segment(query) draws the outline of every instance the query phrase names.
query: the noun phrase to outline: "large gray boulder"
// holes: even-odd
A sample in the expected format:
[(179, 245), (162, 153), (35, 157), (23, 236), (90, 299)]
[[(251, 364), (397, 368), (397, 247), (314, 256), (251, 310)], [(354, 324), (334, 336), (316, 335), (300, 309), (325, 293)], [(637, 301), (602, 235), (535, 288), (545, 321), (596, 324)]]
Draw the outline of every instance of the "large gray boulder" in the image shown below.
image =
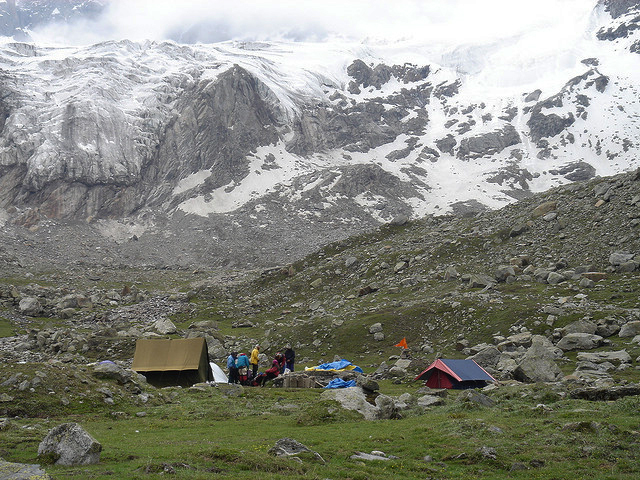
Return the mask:
[(607, 317), (598, 321), (596, 329), (594, 333), (603, 337), (606, 338), (614, 335), (620, 331), (620, 326), (614, 317)]
[(487, 407), (491, 407), (495, 406), (496, 402), (491, 398), (486, 395), (475, 390), (469, 389), (460, 394), (457, 401), (461, 403), (481, 405)]
[(636, 335), (640, 335), (640, 321), (634, 321), (626, 323), (622, 326), (618, 334), (620, 338), (635, 337)]
[(375, 406), (369, 403), (362, 389), (358, 387), (350, 387), (339, 389), (331, 389), (322, 393), (322, 398), (327, 399), (334, 400), (340, 403), (343, 408), (356, 411), (362, 414), (366, 420), (373, 420), (385, 418), (393, 418), (397, 410), (393, 405), (393, 400), (389, 397), (380, 395), (379, 397), (384, 397), (379, 402), (377, 398)]
[(40, 315), (43, 311), (42, 305), (40, 303), (37, 298), (31, 297), (26, 297), (21, 299), (19, 303), (19, 309), (22, 314), (35, 317)]
[(512, 265), (501, 265), (497, 267), (494, 276), (497, 282), (506, 282), (509, 277), (515, 277), (515, 271)]
[(482, 288), (489, 287), (495, 285), (496, 281), (491, 277), (487, 275), (483, 274), (474, 274), (470, 276), (469, 283), (470, 288)]
[(597, 329), (596, 323), (588, 319), (582, 319), (571, 323), (562, 328), (562, 334), (565, 335), (573, 333), (580, 333), (595, 334)]
[(407, 409), (416, 404), (417, 400), (411, 393), (405, 392), (396, 398), (395, 401), (396, 409), (403, 410)]
[(366, 420), (375, 420), (377, 417), (377, 408), (368, 402), (362, 390), (357, 387), (351, 387), (349, 388), (329, 390), (322, 393), (322, 397), (326, 399), (334, 400), (340, 403), (343, 408), (356, 411), (362, 414)]
[(609, 263), (613, 266), (619, 266), (633, 260), (635, 255), (633, 253), (623, 252), (615, 252), (610, 255), (609, 259)]
[(583, 350), (590, 350), (601, 346), (604, 339), (601, 336), (587, 333), (572, 333), (565, 336), (557, 343), (557, 347), (564, 351)]
[(379, 333), (383, 331), (383, 329), (382, 324), (378, 322), (374, 324), (369, 327), (369, 333), (372, 334)]
[(53, 428), (41, 442), (38, 449), (38, 456), (43, 457), (51, 456), (57, 465), (82, 465), (95, 464), (99, 462), (102, 448), (101, 444), (90, 435), (78, 423), (65, 423)]
[(556, 285), (564, 281), (564, 276), (556, 272), (550, 272), (547, 277), (547, 283), (548, 283), (552, 285)]
[(389, 396), (380, 394), (375, 399), (375, 404), (378, 410), (377, 414), (377, 418), (382, 419), (388, 419), (397, 418), (398, 414), (397, 415), (398, 409), (393, 398)]
[(521, 357), (516, 357), (516, 354), (512, 353), (501, 353), (496, 366), (495, 370), (500, 373), (499, 377), (502, 379), (509, 379), (513, 378), (515, 370), (518, 368), (518, 363), (516, 359)]
[(125, 369), (110, 361), (105, 361), (99, 363), (94, 366), (93, 374), (96, 378), (105, 379), (111, 379), (116, 380), (119, 384), (124, 385), (129, 383), (137, 385), (146, 383), (146, 378), (143, 376), (132, 370)]
[(556, 381), (562, 374), (560, 369), (555, 362), (556, 354), (554, 350), (545, 345), (541, 342), (534, 342), (521, 359), (513, 374), (516, 379), (520, 381), (529, 383), (548, 382)]
[(579, 352), (577, 355), (577, 360), (580, 361), (591, 362), (597, 364), (607, 362), (620, 364), (627, 363), (631, 363), (632, 358), (626, 350), (619, 350), (621, 351), (599, 352)]
[(474, 355), (467, 358), (473, 360), (479, 365), (485, 368), (495, 368), (498, 363), (501, 353), (499, 349), (495, 346), (489, 346), (479, 351), (479, 352)]
[(175, 325), (170, 320), (165, 318), (166, 319), (160, 319), (155, 322), (154, 327), (156, 332), (162, 335), (167, 335), (176, 333), (177, 329)]
[(380, 388), (378, 383), (371, 377), (363, 375), (359, 375), (356, 379), (357, 386), (361, 388), (366, 392), (377, 392)]

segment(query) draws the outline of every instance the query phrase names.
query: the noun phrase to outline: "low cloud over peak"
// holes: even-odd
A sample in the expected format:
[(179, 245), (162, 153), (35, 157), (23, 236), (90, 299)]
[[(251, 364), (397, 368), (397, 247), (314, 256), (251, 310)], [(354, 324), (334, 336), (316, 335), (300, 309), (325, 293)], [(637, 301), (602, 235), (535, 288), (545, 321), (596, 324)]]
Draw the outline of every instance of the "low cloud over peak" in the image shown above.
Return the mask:
[(237, 0), (230, 2), (219, 0), (189, 0), (185, 1), (165, 0), (111, 0), (98, 20), (76, 22), (70, 25), (46, 25), (32, 33), (36, 41), (60, 43), (85, 44), (111, 39), (152, 40), (160, 41), (168, 39), (186, 43), (212, 43), (230, 40), (291, 41), (322, 42), (338, 38), (354, 42), (367, 41), (393, 42), (403, 40), (449, 44), (482, 43), (518, 35), (534, 29), (558, 32), (589, 15), (598, 0), (537, 0), (533, 1), (487, 0), (480, 2), (473, 0), (414, 0), (348, 0)]

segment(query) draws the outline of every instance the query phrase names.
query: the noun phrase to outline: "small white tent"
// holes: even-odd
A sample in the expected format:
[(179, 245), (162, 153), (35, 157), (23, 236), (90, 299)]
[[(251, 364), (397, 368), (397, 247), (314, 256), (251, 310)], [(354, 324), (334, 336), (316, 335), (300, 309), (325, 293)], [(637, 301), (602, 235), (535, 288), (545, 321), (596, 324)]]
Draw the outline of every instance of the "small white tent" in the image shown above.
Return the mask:
[(211, 372), (212, 370), (213, 375), (213, 379), (215, 383), (228, 383), (228, 378), (226, 374), (224, 372), (218, 365), (213, 362), (210, 362)]

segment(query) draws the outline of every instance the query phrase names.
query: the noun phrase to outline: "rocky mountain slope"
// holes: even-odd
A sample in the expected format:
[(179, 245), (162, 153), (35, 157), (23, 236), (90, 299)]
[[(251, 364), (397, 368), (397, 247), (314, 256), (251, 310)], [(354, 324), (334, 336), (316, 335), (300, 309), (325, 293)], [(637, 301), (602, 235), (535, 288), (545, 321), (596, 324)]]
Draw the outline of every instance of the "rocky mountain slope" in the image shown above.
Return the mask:
[(636, 54), (638, 2), (597, 2), (581, 41), (544, 62), (534, 56), (517, 79), (510, 70), (500, 74), (490, 67), (519, 44), (468, 46), (437, 57), (424, 45), (339, 45), (252, 43), (185, 45), (170, 43), (107, 42), (87, 47), (57, 48), (10, 42), (2, 47), (0, 122), (0, 227), (19, 262), (35, 261), (38, 255), (25, 255), (20, 242), (32, 241), (47, 259), (111, 263), (165, 264), (192, 267), (200, 265), (272, 265), (296, 258), (324, 244), (399, 218), (418, 218), (428, 213), (471, 212), (498, 207), (555, 185), (625, 171), (637, 165), (640, 57)]
[[(170, 335), (206, 337), (211, 357), (222, 361), (229, 350), (244, 350), (258, 341), (268, 353), (292, 342), (302, 364), (329, 361), (338, 354), (369, 367), (379, 367), (381, 360), (399, 352), (393, 345), (406, 336), (414, 358), (413, 372), (438, 353), (447, 356), (473, 356), (501, 380), (552, 381), (605, 386), (637, 380), (636, 362), (640, 354), (639, 265), (640, 171), (559, 187), (497, 210), (470, 216), (432, 217), (382, 229), (328, 245), (321, 250), (288, 266), (262, 271), (190, 271), (156, 268), (75, 266), (63, 271), (38, 271), (18, 266), (3, 254), (0, 323), (6, 331), (20, 334), (3, 339), (0, 350), (7, 361), (42, 361), (51, 357), (82, 363), (107, 357), (129, 365), (136, 338)], [(408, 378), (412, 374), (382, 366), (379, 374)]]
[[(439, 415), (437, 439), (449, 430), (466, 439), (471, 431), (498, 425), (506, 430), (487, 432), (487, 442), (474, 439), (465, 451), (474, 452), (480, 444), (497, 445), (486, 455), (506, 457), (507, 445), (521, 445), (522, 436), (511, 425), (527, 425), (527, 434), (541, 441), (520, 448), (536, 455), (565, 438), (571, 471), (596, 455), (585, 449), (585, 435), (602, 440), (601, 449), (608, 454), (613, 443), (620, 452), (610, 461), (634, 464), (640, 361), (640, 171), (557, 187), (502, 208), (469, 216), (451, 215), (401, 222), (333, 243), (289, 265), (260, 271), (185, 270), (131, 265), (108, 266), (78, 263), (66, 267), (19, 264), (0, 247), (0, 409), (4, 459), (34, 463), (36, 447), (55, 418), (70, 416), (86, 425), (95, 418), (108, 432), (122, 424), (100, 466), (122, 464), (129, 470), (118, 478), (130, 478), (132, 446), (116, 457), (111, 452), (138, 427), (137, 420), (151, 417), (155, 442), (161, 425), (176, 425), (176, 418), (186, 418), (185, 431), (191, 431), (195, 421), (204, 422), (203, 433), (229, 418), (236, 428), (244, 416), (252, 416), (247, 425), (254, 432), (256, 422), (272, 424), (285, 415), (284, 432), (302, 432), (301, 425), (315, 425), (314, 434), (334, 439), (336, 430), (317, 432), (329, 422), (367, 424), (366, 420), (393, 419), (399, 434), (394, 442), (385, 430), (384, 445), (412, 443), (424, 433), (424, 415)], [(230, 350), (245, 351), (258, 341), (262, 346), (263, 368), (275, 352), (290, 343), (297, 352), (297, 369), (344, 357), (363, 367), (367, 376), (357, 376), (358, 388), (319, 392), (308, 389), (264, 389), (222, 384), (156, 390), (130, 368), (137, 338), (206, 337), (210, 358), (222, 365)], [(461, 394), (432, 391), (413, 379), (437, 356), (474, 359), (500, 382), (482, 391), (468, 390)], [(461, 447), (453, 443), (453, 457), (439, 455), (449, 468), (460, 460)], [(543, 478), (557, 478), (558, 460), (553, 458), (553, 472), (536, 462)], [(491, 476), (500, 476), (514, 467), (481, 466)], [(171, 454), (154, 453), (155, 458), (176, 458), (175, 434), (171, 433)], [(24, 432), (31, 436), (33, 456), (16, 456), (27, 445)], [(415, 468), (417, 479), (434, 460), (424, 458)], [(402, 359), (395, 344), (404, 337), (409, 346)], [(477, 478), (477, 460), (463, 462), (474, 469), (468, 478)], [(416, 430), (407, 430), (411, 418), (418, 418)], [(237, 449), (245, 456), (246, 433)], [(375, 406), (368, 402), (364, 392), (376, 396)], [(330, 377), (322, 375), (315, 380), (326, 383)], [(86, 464), (77, 478), (86, 478)], [(380, 424), (371, 426), (374, 439)], [(603, 440), (601, 432), (615, 432)], [(593, 422), (594, 415), (608, 424)], [(502, 438), (499, 446), (488, 440)]]

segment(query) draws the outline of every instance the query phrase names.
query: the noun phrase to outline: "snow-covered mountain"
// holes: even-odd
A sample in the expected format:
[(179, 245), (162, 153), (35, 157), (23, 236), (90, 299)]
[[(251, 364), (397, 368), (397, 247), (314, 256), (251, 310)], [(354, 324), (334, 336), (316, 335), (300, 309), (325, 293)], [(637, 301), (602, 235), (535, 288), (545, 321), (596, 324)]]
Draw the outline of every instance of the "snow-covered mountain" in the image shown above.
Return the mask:
[(110, 41), (86, 47), (49, 47), (13, 42), (3, 43), (0, 53), (0, 217), (30, 226), (46, 219), (112, 219), (131, 226), (127, 231), (145, 232), (153, 215), (184, 223), (186, 217), (211, 225), (247, 228), (253, 241), (265, 230), (296, 234), (290, 241), (314, 246), (397, 218), (494, 208), (555, 185), (619, 172), (640, 166), (640, 0), (594, 0), (594, 8), (576, 42), (533, 51), (530, 37), (440, 51), (434, 46), (408, 42), (382, 44), (237, 42), (189, 45), (166, 42)]
[(30, 41), (29, 31), (44, 25), (57, 24), (64, 24), (76, 21), (94, 19), (103, 12), (108, 0), (4, 0), (0, 0), (0, 36), (12, 37), (19, 41)]

